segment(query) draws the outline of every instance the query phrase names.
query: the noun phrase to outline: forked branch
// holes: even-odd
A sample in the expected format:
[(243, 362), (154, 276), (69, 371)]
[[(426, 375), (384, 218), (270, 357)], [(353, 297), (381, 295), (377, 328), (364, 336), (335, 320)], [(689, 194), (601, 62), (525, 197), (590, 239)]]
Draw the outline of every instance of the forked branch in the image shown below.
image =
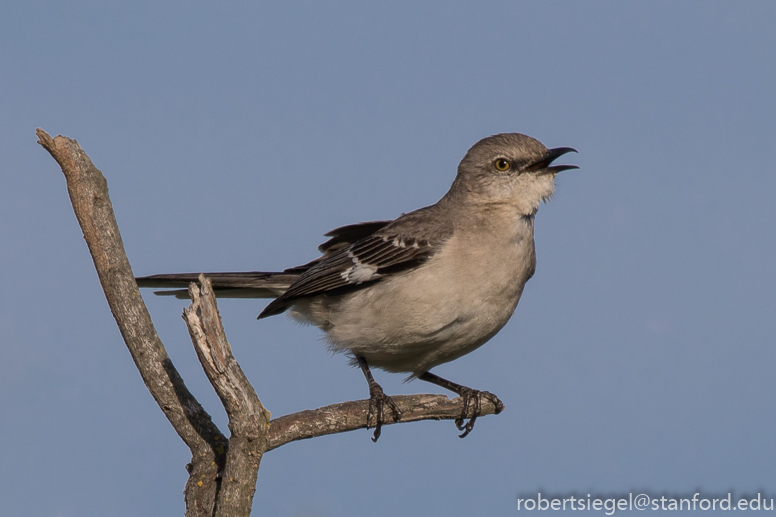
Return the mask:
[[(175, 430), (191, 450), (192, 460), (187, 469), (190, 475), (185, 492), (187, 517), (248, 515), (262, 454), (292, 441), (366, 428), (369, 400), (352, 401), (284, 416), (268, 422), (269, 416), (232, 355), (221, 324), (212, 290), (206, 280), (200, 279), (200, 287), (191, 286), (192, 304), (184, 314), (200, 362), (227, 410), (231, 435), (228, 441), (186, 386), (171, 361), (156, 332), (147, 309), (141, 297), (125, 252), (109, 196), (106, 180), (76, 141), (63, 136), (51, 137), (41, 129), (37, 129), (38, 141), (58, 163), (64, 173), (72, 205), (86, 241), (109, 306), (127, 346), (145, 384)], [(458, 419), (464, 409), (461, 398), (451, 400), (441, 395), (392, 396), (401, 411), (399, 422), (423, 420)], [(480, 415), (494, 414), (496, 409), (490, 401), (484, 401)]]

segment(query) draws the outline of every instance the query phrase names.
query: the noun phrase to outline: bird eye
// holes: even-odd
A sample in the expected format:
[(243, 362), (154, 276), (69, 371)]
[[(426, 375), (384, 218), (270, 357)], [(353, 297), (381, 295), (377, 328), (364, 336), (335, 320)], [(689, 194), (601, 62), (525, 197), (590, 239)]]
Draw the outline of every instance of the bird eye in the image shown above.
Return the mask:
[(511, 165), (509, 161), (508, 160), (503, 158), (498, 158), (500, 159), (495, 160), (494, 165), (497, 170), (501, 171), (505, 171), (509, 169)]

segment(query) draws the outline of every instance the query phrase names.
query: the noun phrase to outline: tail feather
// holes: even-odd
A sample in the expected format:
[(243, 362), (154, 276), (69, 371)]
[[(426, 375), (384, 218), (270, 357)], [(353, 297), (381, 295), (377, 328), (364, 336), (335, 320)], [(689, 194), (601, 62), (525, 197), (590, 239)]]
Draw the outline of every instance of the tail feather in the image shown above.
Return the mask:
[[(298, 278), (301, 273), (280, 272), (226, 272), (224, 273), (204, 273), (211, 281), (216, 296), (223, 298), (276, 298), (285, 292), (294, 280)], [(135, 278), (139, 287), (162, 288), (170, 288), (174, 290), (162, 291), (155, 291), (154, 294), (172, 296), (183, 299), (188, 298), (187, 288), (190, 283), (198, 281), (199, 273), (184, 273), (182, 274), (161, 274)]]

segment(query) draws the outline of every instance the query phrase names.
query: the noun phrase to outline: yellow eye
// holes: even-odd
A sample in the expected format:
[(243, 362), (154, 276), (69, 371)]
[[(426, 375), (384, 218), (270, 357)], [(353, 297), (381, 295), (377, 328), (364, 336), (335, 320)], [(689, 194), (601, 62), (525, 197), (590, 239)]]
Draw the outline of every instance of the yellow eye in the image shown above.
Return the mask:
[(505, 171), (509, 169), (511, 165), (509, 161), (508, 160), (503, 158), (498, 158), (500, 159), (495, 160), (494, 165), (497, 170), (501, 171)]

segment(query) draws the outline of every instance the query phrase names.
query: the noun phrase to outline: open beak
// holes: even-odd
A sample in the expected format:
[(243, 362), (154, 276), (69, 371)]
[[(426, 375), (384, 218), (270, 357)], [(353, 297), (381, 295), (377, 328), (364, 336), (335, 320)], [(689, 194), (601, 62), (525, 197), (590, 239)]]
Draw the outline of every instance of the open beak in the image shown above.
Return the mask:
[(521, 172), (534, 172), (540, 174), (547, 174), (551, 173), (555, 174), (566, 170), (577, 169), (580, 167), (573, 165), (559, 165), (551, 166), (552, 162), (561, 156), (571, 152), (577, 153), (576, 149), (568, 147), (561, 147), (559, 148), (549, 149), (545, 156), (524, 168)]

